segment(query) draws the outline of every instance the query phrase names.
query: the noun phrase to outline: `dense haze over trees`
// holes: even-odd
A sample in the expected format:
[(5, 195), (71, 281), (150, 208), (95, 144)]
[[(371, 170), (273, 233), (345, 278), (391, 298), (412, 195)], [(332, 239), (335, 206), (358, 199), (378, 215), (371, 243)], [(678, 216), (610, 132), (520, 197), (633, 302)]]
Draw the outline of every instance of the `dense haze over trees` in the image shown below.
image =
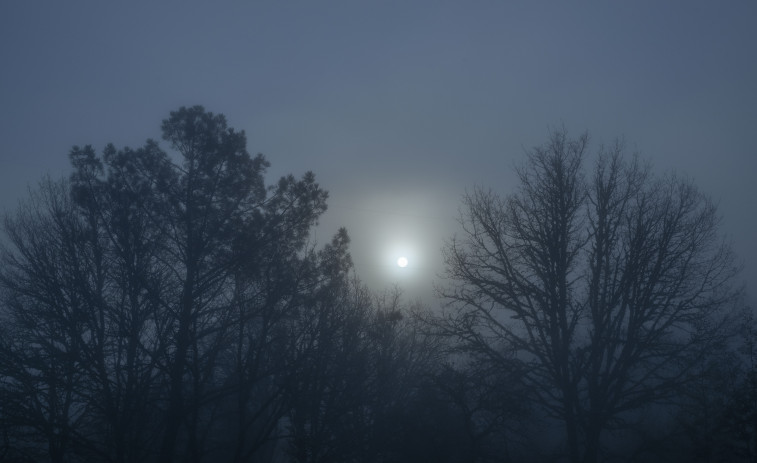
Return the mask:
[(521, 188), (510, 197), (479, 187), (462, 199), (461, 233), (451, 239), (444, 252), (448, 273), (437, 285), (445, 307), (405, 303), (400, 293), (365, 287), (352, 267), (347, 230), (342, 229), (324, 245), (311, 241), (313, 228), (327, 207), (328, 196), (311, 172), (266, 183), (267, 159), (248, 154), (245, 134), (228, 127), (225, 118), (197, 106), (173, 111), (161, 127), (166, 147), (150, 139), (141, 148), (74, 147), (69, 154), (73, 172), (68, 179), (44, 179), (19, 208), (5, 218), (0, 281), (0, 458), (10, 461), (460, 462), (561, 461), (752, 461), (757, 458), (755, 328), (734, 284), (738, 263), (719, 233), (716, 206), (687, 179), (653, 173), (652, 167), (626, 153), (621, 142), (592, 151), (586, 134), (574, 139), (562, 130), (551, 133), (545, 144), (530, 151), (517, 172)]

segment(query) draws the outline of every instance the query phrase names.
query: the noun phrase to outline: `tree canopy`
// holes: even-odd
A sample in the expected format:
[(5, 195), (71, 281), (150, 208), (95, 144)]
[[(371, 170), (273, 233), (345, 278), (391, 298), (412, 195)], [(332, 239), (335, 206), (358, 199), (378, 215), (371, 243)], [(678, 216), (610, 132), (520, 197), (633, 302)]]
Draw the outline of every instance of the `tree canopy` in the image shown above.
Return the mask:
[[(352, 278), (347, 233), (341, 229), (329, 244), (316, 250), (310, 231), (326, 208), (327, 195), (310, 171), (298, 179), (288, 174), (272, 185), (265, 185), (266, 158), (247, 153), (245, 134), (228, 127), (225, 118), (197, 106), (173, 111), (161, 126), (169, 152), (152, 139), (137, 149), (107, 146), (99, 156), (91, 146), (75, 147), (69, 152), (73, 171), (66, 181), (45, 180), (31, 198), (4, 222), (8, 240), (3, 252), (2, 282), (4, 333), (0, 358), (3, 400), (2, 412), (8, 455), (18, 459), (129, 461), (262, 461), (290, 453), (298, 462), (353, 458), (379, 446), (366, 428), (394, 408), (377, 398), (403, 375), (421, 371), (430, 363), (430, 351), (409, 350), (403, 337), (420, 339), (406, 322), (385, 318), (377, 300)], [(412, 392), (409, 382), (395, 388)]]
[(618, 143), (600, 148), (593, 162), (588, 162), (588, 135), (571, 138), (561, 130), (530, 152), (517, 172), (520, 187), (508, 197), (480, 187), (463, 197), (459, 233), (445, 246), (446, 279), (438, 285), (445, 309), (405, 303), (399, 290), (383, 292), (363, 286), (353, 268), (348, 231), (341, 229), (325, 244), (314, 243), (312, 231), (327, 207), (328, 195), (311, 172), (266, 182), (267, 158), (248, 154), (246, 135), (227, 126), (226, 118), (198, 106), (176, 110), (162, 123), (163, 143), (148, 139), (140, 148), (72, 147), (70, 177), (44, 180), (3, 223), (0, 276), (0, 457), (3, 461), (232, 462), (362, 463), (572, 461), (754, 461), (757, 438), (757, 377), (753, 318), (739, 318), (740, 290), (732, 285), (738, 266), (720, 232), (714, 203), (685, 178), (657, 174)]

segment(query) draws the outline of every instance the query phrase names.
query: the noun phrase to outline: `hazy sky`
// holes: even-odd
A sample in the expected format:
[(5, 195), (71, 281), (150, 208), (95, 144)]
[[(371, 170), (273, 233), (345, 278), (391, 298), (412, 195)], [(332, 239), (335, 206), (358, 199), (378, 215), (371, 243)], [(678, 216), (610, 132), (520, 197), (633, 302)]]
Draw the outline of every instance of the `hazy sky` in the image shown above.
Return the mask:
[[(754, 1), (513, 2), (497, 1), (380, 1), (150, 2), (14, 1), (0, 1), (0, 207), (9, 211), (45, 173), (60, 176), (68, 172), (67, 153), (73, 144), (139, 146), (147, 137), (160, 138), (160, 121), (179, 106), (199, 104), (227, 116), (230, 126), (247, 131), (249, 152), (263, 152), (271, 162), (269, 184), (282, 174), (312, 171), (331, 194), (330, 207), (318, 231), (318, 242), (326, 242), (341, 224), (349, 228), (357, 273), (376, 287), (398, 282), (412, 295), (425, 295), (440, 265), (439, 247), (454, 231), (459, 198), (465, 190), (479, 184), (507, 194), (515, 187), (511, 167), (522, 159), (524, 150), (545, 141), (550, 127), (563, 125), (574, 135), (588, 129), (595, 146), (621, 135), (661, 172), (673, 169), (690, 177), (719, 203), (724, 229), (747, 268), (742, 277), (755, 294), (757, 283), (757, 187), (753, 178), (757, 173), (757, 6)], [(393, 263), (400, 253), (407, 253), (411, 265), (401, 273)]]

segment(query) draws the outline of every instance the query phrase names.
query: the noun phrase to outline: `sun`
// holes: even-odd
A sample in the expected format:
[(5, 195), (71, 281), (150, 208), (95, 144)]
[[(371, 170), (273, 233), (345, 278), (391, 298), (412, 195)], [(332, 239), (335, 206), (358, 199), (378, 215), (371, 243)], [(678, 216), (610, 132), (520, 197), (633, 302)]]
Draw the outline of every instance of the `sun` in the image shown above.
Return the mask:
[(409, 262), (407, 258), (403, 256), (397, 259), (397, 265), (402, 268), (408, 267), (407, 266)]

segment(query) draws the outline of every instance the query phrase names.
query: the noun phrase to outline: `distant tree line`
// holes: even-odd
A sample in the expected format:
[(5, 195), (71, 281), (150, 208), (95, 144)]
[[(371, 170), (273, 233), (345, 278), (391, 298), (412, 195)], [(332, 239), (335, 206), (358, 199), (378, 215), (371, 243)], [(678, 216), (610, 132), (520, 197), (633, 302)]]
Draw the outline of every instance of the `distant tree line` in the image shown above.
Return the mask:
[(735, 258), (719, 236), (716, 207), (689, 182), (675, 177), (657, 177), (636, 158), (626, 159), (621, 143), (601, 149), (592, 169), (585, 171), (588, 136), (570, 139), (565, 132), (554, 132), (546, 144), (531, 151), (518, 173), (522, 187), (508, 198), (479, 188), (464, 198), (460, 233), (445, 246), (447, 277), (438, 291), (448, 304), (443, 309), (405, 303), (399, 292), (375, 293), (362, 285), (352, 269), (347, 231), (342, 229), (323, 247), (311, 242), (311, 231), (327, 208), (327, 194), (310, 173), (265, 184), (266, 158), (248, 154), (245, 134), (228, 127), (225, 118), (197, 106), (172, 112), (161, 128), (170, 152), (151, 139), (138, 149), (75, 147), (70, 152), (72, 174), (65, 180), (45, 179), (5, 221), (0, 274), (0, 461), (208, 462), (298, 462), (757, 461), (757, 335), (734, 282)]

